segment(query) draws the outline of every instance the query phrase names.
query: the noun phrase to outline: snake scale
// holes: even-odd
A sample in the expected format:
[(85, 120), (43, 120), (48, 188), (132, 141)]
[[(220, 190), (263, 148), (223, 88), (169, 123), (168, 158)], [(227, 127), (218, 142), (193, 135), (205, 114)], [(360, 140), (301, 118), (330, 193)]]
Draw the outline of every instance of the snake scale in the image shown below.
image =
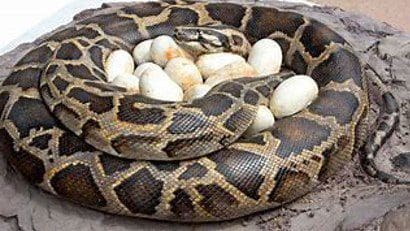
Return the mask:
[[(294, 12), (264, 6), (229, 3), (162, 1), (135, 3), (81, 20), (74, 25), (55, 32), (20, 60), (0, 88), (0, 143), (9, 163), (31, 183), (51, 193), (91, 208), (115, 214), (188, 222), (227, 220), (276, 207), (302, 196), (343, 166), (361, 146), (361, 164), (369, 174), (385, 181), (393, 181), (394, 177), (377, 169), (373, 160), (375, 154), (398, 122), (398, 105), (389, 90), (383, 90), (384, 110), (380, 115), (378, 129), (371, 133), (367, 130), (369, 105), (366, 79), (363, 73), (364, 66), (345, 40), (322, 23)], [(233, 27), (244, 34), (251, 44), (262, 38), (274, 38), (283, 49), (284, 67), (296, 73), (311, 75), (320, 86), (319, 97), (307, 108), (298, 114), (278, 120), (272, 128), (246, 139), (240, 137), (254, 118), (256, 105), (264, 102), (285, 74), (260, 78), (239, 79), (221, 83), (202, 99), (184, 103), (173, 103), (157, 101), (132, 94), (105, 81), (104, 62), (112, 50), (123, 49), (130, 50), (141, 41), (161, 35), (173, 35), (176, 26), (201, 26), (213, 23)]]

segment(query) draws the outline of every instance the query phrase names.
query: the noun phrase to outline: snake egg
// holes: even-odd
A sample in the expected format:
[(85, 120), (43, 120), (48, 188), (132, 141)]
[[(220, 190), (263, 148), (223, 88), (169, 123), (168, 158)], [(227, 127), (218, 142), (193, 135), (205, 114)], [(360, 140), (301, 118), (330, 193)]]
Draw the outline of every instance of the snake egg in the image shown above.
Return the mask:
[(224, 81), (245, 77), (252, 77), (256, 76), (256, 72), (254, 68), (247, 63), (247, 62), (243, 60), (239, 60), (226, 65), (219, 69), (214, 72), (211, 76), (206, 79), (205, 84), (206, 84), (213, 87), (214, 86)]
[(108, 57), (105, 63), (105, 70), (107, 74), (107, 80), (108, 82), (112, 82), (115, 78), (116, 77), (123, 74), (132, 74), (134, 70), (134, 60), (130, 53), (124, 50), (116, 50), (111, 53)]
[(258, 106), (258, 107), (256, 116), (250, 127), (246, 130), (244, 135), (246, 136), (250, 136), (258, 133), (273, 126), (273, 125), (275, 121), (274, 117), (271, 111), (268, 107), (262, 105)]
[(183, 92), (179, 85), (170, 79), (168, 75), (161, 69), (156, 68), (152, 66), (148, 68), (141, 74), (140, 81), (140, 93), (145, 96), (155, 99), (159, 100), (176, 102), (183, 100)]
[(174, 58), (179, 57), (185, 57), (185, 53), (182, 50), (173, 39), (172, 37), (164, 35), (161, 35), (154, 39), (151, 46), (150, 51), (151, 56), (154, 62), (164, 68), (168, 61)]
[(203, 82), (202, 76), (201, 76), (200, 72), (194, 62), (189, 59), (181, 57), (176, 57), (178, 58), (171, 59), (167, 64), (164, 70), (174, 82), (175, 82), (185, 91), (192, 86), (198, 84), (202, 84)]
[(200, 71), (204, 79), (206, 79), (214, 74), (220, 69), (225, 66), (234, 62), (241, 61), (246, 62), (244, 58), (243, 57), (236, 54), (230, 53), (220, 52), (222, 53), (214, 53), (202, 55), (198, 58), (198, 60), (196, 64)]
[(136, 64), (141, 64), (143, 63), (152, 61), (152, 59), (150, 51), (153, 40), (154, 39), (148, 39), (150, 40), (146, 40), (138, 44), (133, 50), (133, 57), (135, 61)]
[(261, 39), (253, 45), (249, 54), (248, 62), (251, 66), (255, 68), (259, 75), (263, 76), (264, 75), (274, 74), (279, 73), (281, 67), (282, 61), (282, 53), (280, 45), (275, 41), (271, 39)]
[(130, 91), (135, 92), (139, 92), (139, 78), (136, 76), (132, 74), (126, 73), (124, 73), (115, 77), (112, 83), (116, 85), (124, 88)]
[(184, 100), (188, 101), (191, 100), (195, 99), (200, 98), (207, 94), (212, 87), (208, 85), (204, 84), (198, 84), (196, 85), (195, 85), (186, 90), (184, 97)]
[(310, 77), (305, 75), (296, 75), (282, 82), (274, 91), (270, 101), (270, 108), (274, 114), (276, 118), (279, 118), (292, 115), (302, 110), (308, 106), (318, 95), (318, 86), (316, 82)]
[(137, 66), (137, 68), (135, 70), (133, 75), (138, 77), (140, 78), (145, 71), (148, 70), (154, 69), (158, 70), (162, 70), (162, 68), (158, 65), (154, 63), (150, 62), (148, 62)]

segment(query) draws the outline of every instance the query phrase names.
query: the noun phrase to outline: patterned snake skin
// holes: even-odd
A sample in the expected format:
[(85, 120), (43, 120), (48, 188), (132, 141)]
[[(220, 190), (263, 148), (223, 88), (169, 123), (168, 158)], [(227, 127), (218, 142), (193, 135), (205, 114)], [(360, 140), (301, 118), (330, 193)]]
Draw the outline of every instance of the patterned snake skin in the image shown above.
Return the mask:
[[(373, 160), (375, 154), (398, 122), (398, 105), (389, 90), (382, 92), (385, 105), (377, 130), (368, 136), (367, 129), (368, 98), (366, 80), (362, 73), (363, 66), (344, 39), (321, 23), (296, 13), (267, 7), (223, 3), (173, 2), (137, 3), (80, 21), (74, 26), (58, 31), (20, 60), (0, 88), (0, 134), (1, 150), (5, 153), (10, 164), (32, 183), (51, 193), (91, 208), (115, 214), (189, 222), (227, 220), (279, 206), (303, 195), (350, 160), (354, 151), (361, 147), (361, 159), (363, 166), (368, 173), (385, 181), (390, 181), (396, 178), (378, 170)], [(255, 116), (255, 105), (265, 102), (273, 89), (286, 74), (261, 78), (240, 79), (220, 84), (202, 99), (186, 103), (165, 103), (130, 94), (123, 89), (106, 83), (104, 62), (111, 51), (118, 49), (130, 50), (140, 41), (165, 34), (172, 35), (176, 26), (206, 25), (212, 22), (234, 27), (241, 31), (251, 43), (263, 38), (273, 38), (282, 46), (285, 68), (312, 76), (320, 86), (319, 97), (306, 109), (296, 115), (278, 120), (273, 128), (247, 139), (239, 138)]]

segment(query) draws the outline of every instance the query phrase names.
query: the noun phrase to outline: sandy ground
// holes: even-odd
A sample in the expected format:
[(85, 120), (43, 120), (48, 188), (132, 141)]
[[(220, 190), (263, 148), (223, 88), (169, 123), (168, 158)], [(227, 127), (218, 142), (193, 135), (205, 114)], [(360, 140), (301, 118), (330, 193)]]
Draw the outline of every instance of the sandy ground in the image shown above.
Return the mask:
[(350, 11), (359, 12), (367, 15), (377, 19), (380, 21), (386, 22), (401, 30), (405, 31), (410, 32), (410, 24), (408, 23), (410, 20), (410, 0), (359, 0), (312, 0), (311, 1), (319, 4), (333, 6), (337, 6)]
[[(367, 176), (361, 169), (355, 155), (345, 168), (307, 196), (280, 208), (227, 222), (203, 224), (181, 224), (115, 216), (93, 211), (59, 199), (27, 184), (20, 176), (10, 169), (2, 158), (0, 158), (0, 230), (48, 231), (61, 230), (102, 230), (119, 231), (140, 230), (299, 230), (410, 230), (410, 187), (384, 184)], [(378, 155), (377, 161), (384, 169), (404, 178), (410, 179), (410, 126), (410, 35), (401, 32), (383, 23), (378, 22), (364, 16), (334, 8), (309, 7), (300, 5), (278, 3), (274, 1), (258, 1), (258, 4), (271, 5), (294, 10), (318, 19), (337, 31), (351, 43), (363, 61), (368, 63), (373, 69), (365, 71), (370, 79), (380, 78), (384, 83), (392, 88), (401, 105), (401, 122), (399, 127)], [(37, 42), (29, 44), (23, 44), (11, 52), (0, 57), (0, 78), (7, 76), (13, 64)], [(378, 112), (378, 93), (372, 89), (372, 110)], [(101, 10), (86, 11), (75, 18), (82, 18), (100, 12)]]

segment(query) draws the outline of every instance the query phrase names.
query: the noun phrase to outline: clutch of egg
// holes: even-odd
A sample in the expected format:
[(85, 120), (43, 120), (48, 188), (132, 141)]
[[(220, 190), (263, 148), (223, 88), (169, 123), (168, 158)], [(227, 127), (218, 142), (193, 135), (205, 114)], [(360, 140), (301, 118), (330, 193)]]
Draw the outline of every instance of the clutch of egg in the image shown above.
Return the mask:
[[(171, 36), (162, 35), (154, 39), (147, 40), (140, 43), (133, 49), (132, 54), (124, 50), (116, 50), (110, 54), (105, 63), (105, 68), (107, 75), (107, 81), (133, 92), (158, 100), (178, 102), (183, 101), (190, 101), (202, 97), (214, 86), (220, 83), (231, 79), (244, 77), (255, 78), (266, 75), (279, 73), (282, 61), (282, 52), (278, 43), (270, 39), (261, 39), (252, 46), (247, 60), (240, 55), (224, 52), (219, 53), (205, 54), (195, 58), (180, 48)], [(304, 75), (296, 75), (285, 80), (274, 90), (269, 105), (259, 105), (255, 119), (244, 135), (250, 136), (272, 127), (276, 119), (295, 114), (307, 107), (318, 96), (318, 87), (316, 83), (311, 77)]]

